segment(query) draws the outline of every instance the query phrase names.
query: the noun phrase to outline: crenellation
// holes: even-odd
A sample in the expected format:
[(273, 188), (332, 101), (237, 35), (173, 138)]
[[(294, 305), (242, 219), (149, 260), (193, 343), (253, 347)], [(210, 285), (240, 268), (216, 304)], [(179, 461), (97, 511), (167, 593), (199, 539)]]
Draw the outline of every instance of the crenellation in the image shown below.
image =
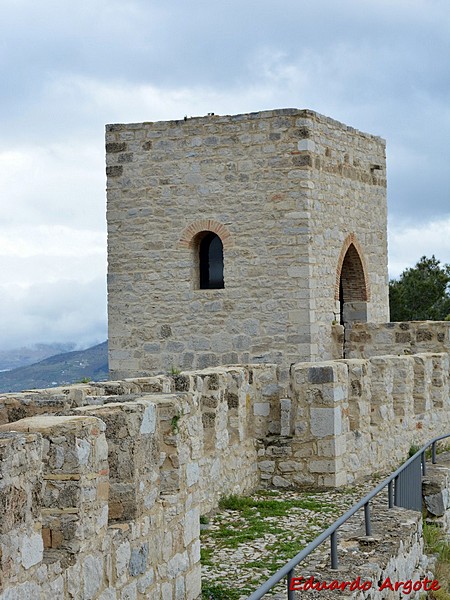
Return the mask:
[[(396, 467), (411, 447), (448, 430), (448, 353), (428, 353), (293, 364), (286, 384), (279, 383), (283, 371), (277, 364), (209, 368), (205, 370), (73, 386), (56, 391), (55, 396), (70, 399), (60, 415), (50, 414), (59, 403), (51, 403), (51, 390), (33, 391), (37, 411), (48, 405), (49, 415), (39, 414), (0, 426), (0, 453), (4, 470), (0, 485), (0, 505), (10, 509), (0, 531), (3, 578), (0, 590), (24, 590), (37, 596), (53, 589), (62, 598), (74, 598), (81, 588), (84, 598), (122, 598), (131, 593), (137, 599), (178, 593), (196, 600), (200, 594), (199, 517), (216, 509), (220, 498), (230, 494), (246, 494), (261, 486), (289, 487), (306, 486), (333, 487), (351, 484), (379, 470)], [(22, 400), (31, 414), (30, 393), (13, 395), (17, 404)], [(0, 591), (1, 600), (8, 598)]]
[[(66, 408), (67, 416), (34, 416), (6, 425), (4, 429), (37, 431), (41, 434), (27, 434), (29, 441), (41, 440), (44, 455), (33, 454), (38, 466), (31, 471), (45, 489), (36, 512), (41, 518), (35, 522), (43, 530), (29, 535), (28, 554), (51, 565), (60, 564), (62, 569), (57, 585), (65, 587), (62, 597), (70, 593), (72, 577), (83, 582), (85, 597), (97, 597), (128, 585), (136, 586), (129, 578), (141, 573), (148, 583), (137, 586), (145, 594), (158, 594), (163, 585), (172, 586), (171, 575), (177, 572), (178, 587), (184, 585), (188, 572), (191, 582), (190, 593), (199, 587), (199, 514), (212, 510), (224, 492), (237, 493), (254, 489), (258, 479), (255, 447), (249, 432), (255, 387), (262, 386), (266, 396), (275, 394), (269, 383), (276, 374), (276, 367), (257, 367), (251, 373), (240, 367), (182, 374), (171, 377), (158, 377), (73, 387), (65, 397), (77, 398), (80, 390), (111, 395), (95, 396), (102, 404), (92, 406), (88, 404), (94, 396), (84, 394), (85, 405)], [(169, 536), (147, 556), (143, 539), (162, 531), (180, 531), (176, 538)], [(116, 556), (121, 565), (129, 562), (129, 575), (113, 576), (114, 567), (103, 566), (103, 556)], [(204, 405), (213, 417), (214, 427), (210, 430), (201, 422)], [(35, 548), (38, 534), (42, 551), (38, 558)], [(144, 571), (144, 562), (152, 560), (152, 567)]]

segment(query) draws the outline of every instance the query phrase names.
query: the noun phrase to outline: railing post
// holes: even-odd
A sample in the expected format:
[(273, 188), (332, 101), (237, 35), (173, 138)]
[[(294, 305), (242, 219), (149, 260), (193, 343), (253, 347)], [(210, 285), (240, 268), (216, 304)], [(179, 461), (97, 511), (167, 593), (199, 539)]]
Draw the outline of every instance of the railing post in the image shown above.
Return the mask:
[(436, 442), (433, 442), (432, 445), (432, 464), (436, 464)]
[(338, 567), (337, 545), (337, 532), (336, 530), (331, 533), (330, 537), (331, 555), (331, 569), (337, 569)]
[(388, 508), (393, 508), (394, 505), (393, 500), (393, 482), (391, 479), (388, 484)]
[(287, 573), (287, 600), (295, 600), (295, 597), (294, 590), (291, 589), (291, 583), (292, 579), (294, 576), (294, 569), (293, 569)]
[(364, 506), (365, 527), (366, 536), (371, 536), (372, 534), (371, 526), (370, 513), (370, 505), (368, 501)]
[(425, 476), (426, 474), (426, 463), (425, 450), (421, 455), (422, 471), (422, 475)]
[(394, 479), (394, 506), (398, 506), (398, 491), (399, 493), (398, 486), (398, 481), (399, 477), (397, 475)]

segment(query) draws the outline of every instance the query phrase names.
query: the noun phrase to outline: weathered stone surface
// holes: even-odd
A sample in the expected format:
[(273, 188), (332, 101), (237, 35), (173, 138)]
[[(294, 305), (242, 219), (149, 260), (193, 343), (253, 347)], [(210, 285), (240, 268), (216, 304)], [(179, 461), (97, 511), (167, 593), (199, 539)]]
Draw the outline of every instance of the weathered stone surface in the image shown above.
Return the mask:
[(24, 568), (28, 569), (32, 566), (38, 564), (42, 560), (43, 556), (43, 543), (42, 534), (38, 533), (24, 539), (22, 542), (21, 551), (21, 561)]
[(272, 478), (272, 482), (274, 486), (279, 487), (289, 487), (293, 484), (292, 483), (291, 481), (283, 477), (277, 475)]
[(112, 153), (123, 152), (126, 148), (126, 143), (124, 142), (119, 142), (115, 143), (107, 143), (106, 146), (106, 152), (108, 153)]
[(88, 555), (83, 562), (83, 583), (84, 597), (86, 600), (90, 600), (96, 597), (102, 586), (103, 578), (103, 564), (101, 558), (96, 556)]
[[(225, 363), (274, 362), (288, 367), (294, 361), (331, 359), (343, 350), (330, 338), (333, 314), (339, 314), (339, 277), (350, 245), (364, 268), (359, 292), (346, 308), (353, 307), (352, 320), (363, 318), (378, 322), (388, 318), (385, 165), (385, 145), (383, 139), (360, 132), (314, 112), (288, 109), (233, 116), (213, 116), (189, 119), (180, 125), (175, 121), (131, 124), (107, 129), (109, 261), (109, 338), (110, 368), (115, 375), (128, 377), (180, 368), (201, 368)], [(202, 234), (208, 231), (217, 234), (223, 243), (224, 287), (219, 289), (200, 289), (198, 248)]]
[(40, 590), (39, 586), (32, 582), (26, 582), (22, 584), (19, 584), (13, 588), (7, 589), (4, 593), (0, 595), (0, 600), (29, 600), (32, 598), (39, 598)]
[(312, 434), (318, 437), (324, 437), (332, 435), (340, 435), (342, 430), (341, 417), (341, 412), (340, 408), (311, 408), (310, 415), (311, 420), (310, 423)]
[(117, 600), (117, 594), (116, 590), (109, 588), (105, 590), (104, 590), (98, 598), (98, 600)]
[(121, 597), (120, 595), (121, 600), (137, 600), (137, 589), (136, 584), (137, 583), (133, 582), (123, 588), (121, 592)]
[(424, 353), (449, 353), (450, 347), (450, 325), (449, 321), (439, 322), (428, 321), (430, 322), (390, 323), (356, 323), (349, 333), (346, 348), (348, 357), (361, 358), (377, 355), (398, 355)]
[(196, 483), (198, 482), (200, 475), (199, 465), (196, 463), (188, 463), (186, 466), (186, 476), (187, 486), (190, 487)]
[(427, 474), (423, 479), (422, 487), (424, 504), (427, 511), (427, 518), (440, 524), (447, 530), (450, 524), (450, 516), (449, 512), (450, 506), (450, 454), (447, 452), (439, 456), (438, 464), (430, 466), (427, 470)]
[(261, 416), (266, 417), (269, 415), (270, 411), (270, 404), (268, 403), (264, 403), (260, 402), (254, 404), (254, 415), (257, 416)]
[(184, 551), (183, 553), (179, 553), (173, 556), (168, 562), (167, 566), (167, 570), (169, 577), (172, 581), (181, 573), (187, 570), (189, 563), (187, 555)]
[[(0, 554), (12, 565), (4, 580), (3, 598), (36, 589), (16, 583), (19, 572), (37, 587), (38, 593), (73, 600), (79, 597), (112, 600), (168, 597), (199, 600), (200, 514), (208, 514), (224, 495), (250, 492), (259, 485), (283, 488), (307, 485), (326, 487), (347, 485), (379, 469), (397, 465), (411, 446), (447, 430), (450, 425), (449, 401), (444, 383), (448, 375), (448, 355), (440, 352), (406, 356), (379, 356), (369, 360), (359, 359), (294, 364), (291, 369), (288, 399), (284, 395), (276, 365), (235, 366), (154, 378), (139, 378), (93, 385), (85, 395), (68, 390), (73, 405), (65, 416), (44, 416), (39, 410), (51, 392), (35, 392), (37, 416), (0, 426), (0, 505), (5, 515), (1, 522)], [(448, 484), (446, 472), (436, 484), (436, 477), (424, 486), (428, 519), (447, 524)], [(176, 388), (175, 377), (186, 383), (184, 391), (170, 392)], [(313, 365), (321, 375), (308, 381)], [(418, 414), (418, 397), (428, 398)], [(279, 435), (283, 418), (289, 435)], [(48, 402), (49, 410), (60, 410), (60, 404)], [(375, 410), (385, 419), (372, 419)], [(101, 403), (91, 404), (91, 398), (101, 398)], [(15, 395), (14, 403), (21, 403), (21, 395)], [(33, 412), (27, 403), (27, 415)]]
[(314, 384), (318, 384), (329, 383), (333, 381), (334, 377), (333, 368), (330, 366), (324, 367), (319, 366), (315, 367), (309, 367), (308, 377), (309, 383)]

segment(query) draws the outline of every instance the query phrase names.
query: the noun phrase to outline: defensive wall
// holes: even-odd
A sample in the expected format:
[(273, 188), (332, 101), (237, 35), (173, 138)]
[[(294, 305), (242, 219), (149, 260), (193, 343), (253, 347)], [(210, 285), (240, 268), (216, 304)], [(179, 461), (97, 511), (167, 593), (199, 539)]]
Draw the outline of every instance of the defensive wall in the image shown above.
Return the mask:
[(233, 493), (248, 493), (258, 485), (257, 457), (254, 443), (252, 411), (276, 385), (276, 367), (257, 367), (251, 370), (239, 368), (206, 373), (78, 386), (3, 396), (1, 402), (0, 448), (1, 452), (0, 504), (7, 516), (2, 520), (0, 544), (2, 566), (0, 598), (17, 600), (33, 598), (132, 599), (136, 598), (193, 599), (200, 595), (199, 516), (215, 508), (220, 497)]
[[(448, 385), (449, 359), (446, 352), (423, 352), (413, 355), (389, 356), (294, 364), (290, 371), (289, 387), (280, 382), (278, 365), (258, 365), (210, 368), (201, 371), (1, 395), (0, 400), (0, 449), (1, 455), (0, 504), (3, 514), (0, 535), (1, 575), (0, 600), (53, 597), (89, 600), (116, 600), (152, 598), (196, 600), (200, 593), (199, 516), (215, 509), (221, 496), (248, 493), (260, 486), (336, 486), (350, 484), (370, 474), (398, 466), (412, 446), (449, 430), (450, 419)], [(449, 323), (439, 325), (447, 335)]]
[(376, 323), (355, 323), (346, 332), (345, 350), (348, 357), (353, 358), (365, 358), (382, 354), (390, 354), (397, 355), (414, 354), (420, 352), (450, 352), (450, 327), (448, 321), (413, 321), (409, 322)]

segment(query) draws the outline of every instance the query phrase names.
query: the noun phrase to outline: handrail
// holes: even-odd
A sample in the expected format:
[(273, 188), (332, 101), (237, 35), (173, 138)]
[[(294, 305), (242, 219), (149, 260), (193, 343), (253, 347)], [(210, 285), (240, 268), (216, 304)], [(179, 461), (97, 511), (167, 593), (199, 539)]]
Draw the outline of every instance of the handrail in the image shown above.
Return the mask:
[(388, 486), (388, 505), (391, 509), (394, 505), (392, 497), (392, 491), (393, 483), (402, 472), (420, 456), (422, 467), (422, 473), (424, 476), (426, 472), (425, 459), (425, 452), (432, 445), (432, 464), (436, 464), (436, 443), (441, 440), (450, 437), (449, 433), (434, 438), (426, 444), (396, 470), (347, 511), (344, 515), (339, 518), (329, 527), (293, 558), (282, 567), (261, 586), (246, 599), (249, 600), (259, 600), (287, 575), (287, 600), (294, 600), (294, 592), (290, 589), (290, 582), (294, 575), (294, 568), (306, 557), (329, 537), (331, 538), (331, 568), (335, 570), (338, 566), (337, 557), (337, 544), (336, 533), (339, 527), (345, 523), (350, 517), (363, 507), (365, 510), (365, 521), (366, 535), (371, 535), (371, 531), (369, 503), (378, 493)]

